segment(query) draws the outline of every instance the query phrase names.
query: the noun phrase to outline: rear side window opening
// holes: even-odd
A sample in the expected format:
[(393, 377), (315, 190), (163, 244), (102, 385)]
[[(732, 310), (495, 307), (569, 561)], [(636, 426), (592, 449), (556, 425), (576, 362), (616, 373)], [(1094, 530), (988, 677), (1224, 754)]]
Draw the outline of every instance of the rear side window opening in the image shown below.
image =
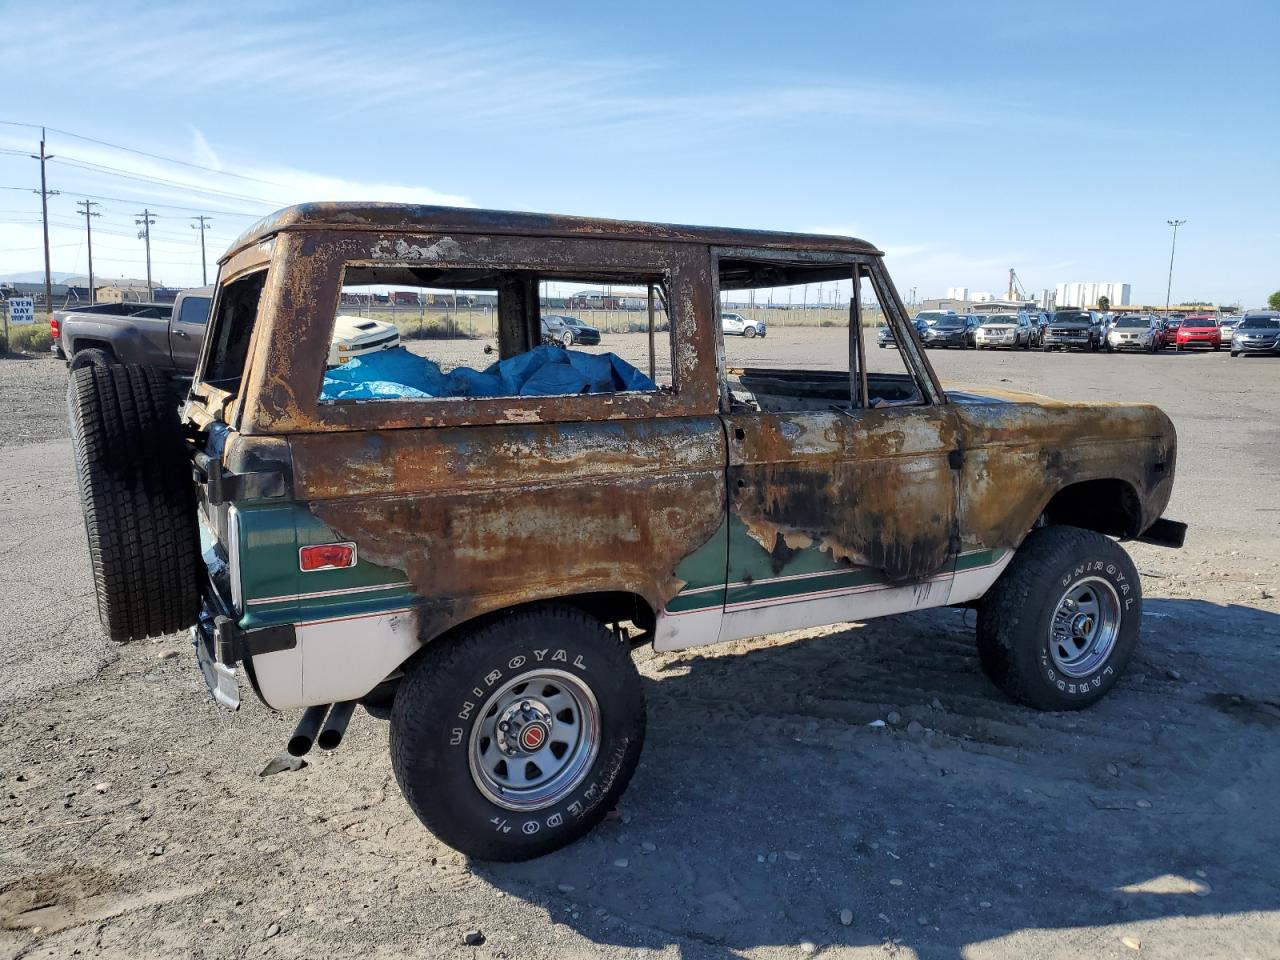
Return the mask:
[(202, 381), (233, 395), (239, 391), (261, 297), (265, 284), (267, 271), (263, 269), (235, 280), (224, 286), (218, 299), (218, 310), (212, 326)]
[(330, 352), (318, 397), (322, 403), (380, 400), (437, 400), (676, 391), (672, 373), (672, 334), (667, 308), (667, 285), (664, 272), (600, 272), (567, 267), (565, 272), (497, 267), (443, 267), (349, 263), (345, 268), (332, 333)]

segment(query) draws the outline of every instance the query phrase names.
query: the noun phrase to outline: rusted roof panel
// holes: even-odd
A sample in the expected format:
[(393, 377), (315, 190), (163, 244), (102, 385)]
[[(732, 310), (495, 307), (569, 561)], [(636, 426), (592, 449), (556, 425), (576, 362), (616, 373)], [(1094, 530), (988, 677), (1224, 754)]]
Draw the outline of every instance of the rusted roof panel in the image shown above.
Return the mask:
[(865, 241), (857, 238), (770, 231), (696, 226), (414, 204), (350, 202), (317, 202), (289, 206), (256, 222), (231, 245), (223, 260), (245, 247), (280, 232), (294, 230), (360, 230), (367, 231), (472, 233), (669, 241), (786, 250), (826, 251), (881, 255), (881, 251)]

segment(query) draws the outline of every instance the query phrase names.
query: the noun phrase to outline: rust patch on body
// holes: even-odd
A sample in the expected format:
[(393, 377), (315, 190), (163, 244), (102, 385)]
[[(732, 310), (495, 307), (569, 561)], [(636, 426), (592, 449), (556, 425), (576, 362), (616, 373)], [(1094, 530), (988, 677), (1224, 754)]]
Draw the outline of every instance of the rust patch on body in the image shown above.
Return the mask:
[(557, 424), (423, 431), (404, 431), (293, 438), (296, 495), (340, 538), (357, 543), (362, 559), (403, 571), (422, 600), (423, 640), (484, 612), (540, 599), (598, 592), (623, 591), (638, 594), (657, 611), (684, 586), (673, 572), (682, 559), (712, 538), (724, 520), (724, 432), (715, 417), (697, 420), (647, 421), (618, 424)]

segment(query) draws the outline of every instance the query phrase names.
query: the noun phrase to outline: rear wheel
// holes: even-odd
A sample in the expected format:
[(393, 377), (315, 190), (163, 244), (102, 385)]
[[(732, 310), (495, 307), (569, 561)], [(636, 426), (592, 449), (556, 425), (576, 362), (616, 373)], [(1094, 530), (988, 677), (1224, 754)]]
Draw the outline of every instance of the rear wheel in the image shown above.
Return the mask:
[(1049, 526), (1032, 531), (980, 605), (977, 627), (977, 644), (983, 672), (1013, 700), (1041, 710), (1083, 709), (1100, 699), (1116, 683), (1132, 655), (1138, 636), (1142, 611), (1141, 583), (1130, 557), (1115, 542), (1101, 534), (1069, 526)]
[(99, 616), (109, 639), (121, 642), (172, 633), (193, 625), (199, 608), (201, 560), (194, 488), (171, 385), (155, 369), (114, 364), (104, 367), (89, 365), (73, 371), (68, 384), (68, 412)]
[(74, 355), (69, 368), (74, 371), (87, 366), (106, 368), (114, 363), (114, 358), (109, 351), (99, 348), (88, 348), (77, 351)]
[(428, 646), (397, 690), (391, 717), (390, 751), (393, 770), (405, 798), (419, 819), (443, 842), (473, 858), (501, 861), (525, 860), (551, 852), (575, 840), (601, 821), (624, 791), (638, 763), (645, 734), (644, 693), (628, 646), (598, 621), (571, 606), (549, 605), (499, 616)]

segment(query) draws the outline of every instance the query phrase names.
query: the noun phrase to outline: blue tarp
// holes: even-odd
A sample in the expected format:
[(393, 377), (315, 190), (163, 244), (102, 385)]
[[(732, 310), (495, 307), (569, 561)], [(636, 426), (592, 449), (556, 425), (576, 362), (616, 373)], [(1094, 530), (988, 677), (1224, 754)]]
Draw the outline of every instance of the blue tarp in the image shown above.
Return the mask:
[(435, 362), (418, 356), (401, 347), (358, 357), (326, 372), (320, 400), (331, 400), (520, 396), (595, 393), (653, 390), (658, 389), (651, 379), (613, 353), (593, 354), (544, 345), (522, 354), (500, 361), (481, 371), (463, 367), (444, 373)]

